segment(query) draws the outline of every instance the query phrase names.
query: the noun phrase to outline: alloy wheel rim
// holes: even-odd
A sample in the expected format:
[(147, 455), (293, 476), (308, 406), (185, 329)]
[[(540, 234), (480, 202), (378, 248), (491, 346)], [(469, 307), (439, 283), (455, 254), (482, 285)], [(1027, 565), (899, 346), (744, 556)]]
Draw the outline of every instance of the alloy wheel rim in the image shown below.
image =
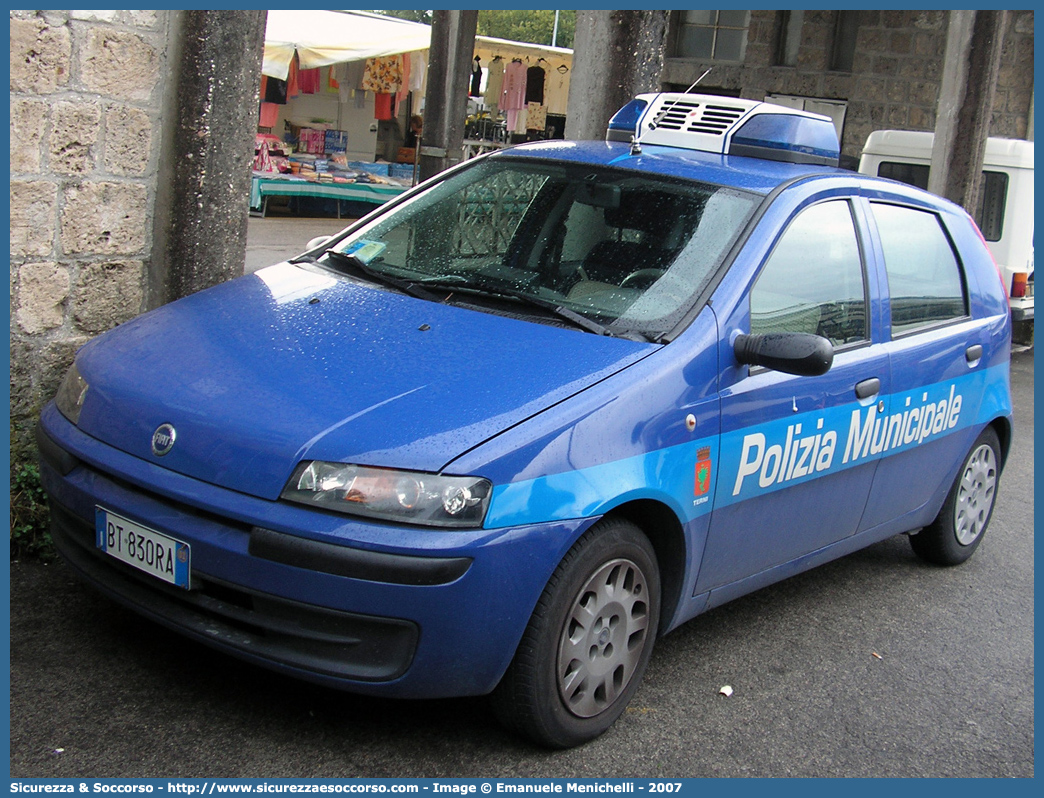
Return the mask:
[(973, 453), (969, 459), (962, 475), (954, 510), (954, 525), (956, 537), (959, 543), (964, 546), (970, 545), (981, 535), (989, 518), (994, 501), (997, 476), (995, 456), (992, 447), (983, 443)]
[(582, 718), (592, 717), (606, 710), (618, 699), (630, 682), (641, 660), (649, 630), (648, 582), (640, 567), (629, 559), (615, 559), (605, 564), (595, 572), (576, 596), (562, 631), (557, 662), (558, 689), (563, 702), (571, 713)]

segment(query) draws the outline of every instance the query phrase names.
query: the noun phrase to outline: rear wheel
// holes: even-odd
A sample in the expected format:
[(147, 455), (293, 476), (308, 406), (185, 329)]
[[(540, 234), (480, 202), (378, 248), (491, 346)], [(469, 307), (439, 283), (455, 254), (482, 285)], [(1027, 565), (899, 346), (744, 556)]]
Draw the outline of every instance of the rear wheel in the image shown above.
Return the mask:
[(621, 519), (603, 519), (580, 538), (553, 574), (538, 603), (512, 663), (493, 696), (493, 706), (502, 723), (544, 745), (561, 749), (589, 741), (604, 732), (622, 713), (638, 687), (652, 651), (658, 625), (660, 600), (659, 570), (651, 544), (636, 526)]
[(963, 562), (971, 556), (982, 540), (992, 516), (1000, 474), (1000, 445), (998, 437), (992, 427), (986, 427), (973, 444), (939, 514), (932, 524), (909, 538), (916, 554), (927, 561), (942, 565), (955, 565)]

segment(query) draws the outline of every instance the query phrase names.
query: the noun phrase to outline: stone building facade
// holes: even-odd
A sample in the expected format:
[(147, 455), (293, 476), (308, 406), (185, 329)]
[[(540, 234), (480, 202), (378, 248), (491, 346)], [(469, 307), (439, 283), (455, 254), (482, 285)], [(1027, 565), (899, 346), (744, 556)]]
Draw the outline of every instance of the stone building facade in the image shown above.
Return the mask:
[[(842, 153), (850, 159), (857, 159), (868, 134), (878, 128), (933, 130), (942, 76), (949, 12), (941, 10), (917, 11), (820, 11), (786, 12), (763, 10), (750, 12), (743, 58), (731, 60), (687, 57), (677, 35), (686, 20), (680, 12), (672, 12), (662, 84), (684, 90), (708, 68), (712, 68), (699, 87), (759, 101), (769, 95), (807, 99), (811, 102), (838, 103), (844, 106)], [(990, 135), (1011, 138), (1032, 138), (1033, 68), (1033, 11), (1011, 11), (1003, 45), (1002, 60), (994, 101)], [(789, 49), (787, 38), (792, 22), (794, 39)]]
[(12, 11), (10, 18), (10, 109), (11, 151), (10, 186), (11, 414), (15, 444), (24, 440), (37, 410), (54, 392), (76, 349), (90, 338), (144, 311), (144, 286), (153, 244), (153, 221), (157, 199), (162, 106), (171, 70), (168, 57), (169, 11)]
[(54, 393), (77, 348), (96, 335), (162, 303), (242, 273), (265, 18), (265, 11), (123, 11), (11, 11), (10, 16), (11, 409), (13, 449), (21, 452), (40, 408)]

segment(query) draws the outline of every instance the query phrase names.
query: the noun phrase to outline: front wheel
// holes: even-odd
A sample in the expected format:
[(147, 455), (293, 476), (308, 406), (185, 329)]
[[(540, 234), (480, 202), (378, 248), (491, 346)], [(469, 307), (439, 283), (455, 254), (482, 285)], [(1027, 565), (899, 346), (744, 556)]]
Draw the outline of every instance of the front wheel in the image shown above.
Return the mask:
[(622, 713), (638, 687), (652, 651), (659, 620), (660, 596), (659, 571), (653, 547), (636, 526), (622, 519), (603, 519), (586, 532), (569, 551), (546, 585), (510, 667), (492, 697), (494, 710), (503, 724), (544, 745), (564, 749), (591, 740), (604, 732)]
[(942, 565), (955, 565), (963, 562), (971, 556), (982, 540), (992, 515), (1000, 476), (1000, 445), (998, 437), (992, 427), (986, 427), (975, 441), (956, 477), (941, 511), (932, 524), (910, 537), (912, 548), (917, 555), (930, 562)]

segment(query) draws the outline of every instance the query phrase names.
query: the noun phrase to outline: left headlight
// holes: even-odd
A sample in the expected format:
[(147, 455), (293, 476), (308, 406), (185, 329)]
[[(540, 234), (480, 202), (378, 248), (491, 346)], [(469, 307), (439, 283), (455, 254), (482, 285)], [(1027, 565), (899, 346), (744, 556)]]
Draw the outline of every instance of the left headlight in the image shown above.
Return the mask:
[(81, 376), (74, 361), (66, 373), (55, 397), (55, 402), (58, 409), (71, 423), (77, 424), (84, 401), (88, 391), (88, 384)]
[(484, 478), (439, 475), (319, 461), (306, 461), (299, 466), (281, 494), (281, 498), (340, 513), (398, 522), (441, 527), (468, 528), (481, 527), (490, 499), (492, 484)]

